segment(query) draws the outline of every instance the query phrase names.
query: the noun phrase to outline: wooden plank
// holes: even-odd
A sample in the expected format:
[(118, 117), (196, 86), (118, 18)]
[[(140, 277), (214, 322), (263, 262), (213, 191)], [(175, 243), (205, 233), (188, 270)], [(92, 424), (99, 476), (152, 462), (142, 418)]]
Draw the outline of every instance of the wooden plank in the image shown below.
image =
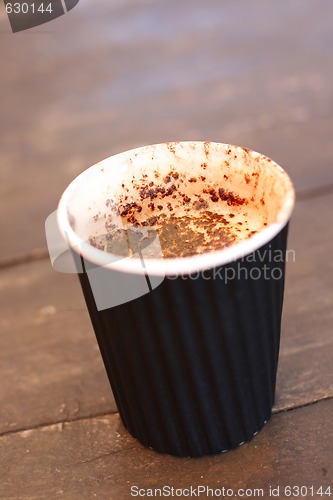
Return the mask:
[(116, 409), (83, 299), (77, 276), (60, 274), (53, 270), (49, 261), (45, 260), (4, 270), (0, 273), (1, 307), (0, 365), (1, 369), (0, 400), (0, 433), (22, 428), (27, 428), (44, 423), (55, 422), (92, 415), (112, 412)]
[[(319, 487), (333, 487), (333, 426), (333, 399), (276, 415), (252, 441), (231, 452), (220, 455), (198, 459), (179, 458), (161, 454), (145, 448), (128, 435), (117, 415), (94, 418), (21, 432), (0, 438), (0, 469), (1, 473), (0, 494), (4, 500), (46, 500), (50, 498), (61, 498), (71, 500), (92, 498), (125, 500), (131, 498), (131, 490), (158, 488), (165, 486), (180, 488), (196, 487), (200, 485), (215, 489), (225, 488), (234, 490), (235, 496), (239, 489), (257, 489), (256, 497), (269, 498), (269, 488), (280, 488), (278, 498), (285, 498), (284, 489), (289, 486), (302, 486), (308, 488), (307, 498), (321, 498), (317, 493)], [(316, 493), (311, 495), (311, 486)], [(201, 498), (209, 497), (201, 493)]]
[(333, 212), (333, 194), (328, 194), (312, 199), (302, 200), (298, 202), (290, 229), (289, 250), (295, 251), (295, 263), (291, 253), (287, 268), (287, 276), (280, 359), (278, 374), (276, 410), (304, 404), (320, 398), (333, 397), (333, 339), (332, 335), (333, 313), (333, 291), (331, 279), (333, 274), (333, 265), (331, 257), (333, 250), (333, 220), (325, 215)]
[(325, 49), (332, 41), (331, 19), (333, 15), (333, 6), (331, 2), (305, 0), (291, 5), (287, 2), (265, 5), (259, 0), (240, 6), (231, 1), (210, 0), (209, 4), (194, 0), (190, 10), (176, 2), (109, 2), (94, 0), (94, 10), (81, 4), (65, 16), (26, 33), (11, 34), (5, 14), (0, 18), (2, 74), (1, 83), (2, 107), (0, 209), (4, 237), (0, 249), (0, 258), (8, 258), (45, 245), (43, 226), (45, 218), (55, 209), (59, 198), (66, 185), (85, 168), (111, 154), (140, 145), (168, 140), (201, 138), (244, 145), (270, 155), (288, 169), (300, 190), (333, 181), (331, 165), (332, 95), (332, 68), (330, 51)]
[[(48, 261), (40, 261), (0, 271), (0, 287), (2, 292), (1, 311), (0, 361), (2, 380), (0, 387), (0, 433), (18, 429), (116, 411), (76, 276), (58, 274), (53, 271)], [(295, 251), (296, 259), (289, 258), (280, 360), (275, 411), (309, 403), (333, 395), (333, 369), (332, 365), (333, 349), (331, 326), (333, 322), (333, 292), (331, 283), (333, 242), (333, 221), (323, 216), (332, 210), (333, 194), (298, 202), (291, 226), (289, 249)]]

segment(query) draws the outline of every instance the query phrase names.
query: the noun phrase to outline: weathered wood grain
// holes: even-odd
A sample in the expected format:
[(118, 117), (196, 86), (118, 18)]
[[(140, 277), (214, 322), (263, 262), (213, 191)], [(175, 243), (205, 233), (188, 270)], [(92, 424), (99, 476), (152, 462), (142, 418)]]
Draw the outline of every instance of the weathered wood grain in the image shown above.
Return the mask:
[(289, 170), (300, 190), (333, 181), (331, 162), (333, 152), (331, 139), (333, 98), (331, 53), (333, 4), (324, 0), (299, 0), (265, 4), (259, 0), (251, 2), (192, 1), (190, 10), (186, 4), (168, 0), (136, 2), (94, 0), (94, 6), (83, 2), (65, 16), (33, 30), (12, 35), (5, 14), (0, 18), (1, 58), (2, 131), (0, 135), (0, 208), (3, 239), (0, 248), (0, 258), (6, 258), (44, 246), (44, 220), (56, 207), (59, 198), (66, 185), (85, 168), (111, 154), (140, 145), (170, 140), (203, 139), (240, 144), (266, 153)]
[[(197, 459), (179, 458), (161, 454), (145, 448), (127, 434), (117, 415), (94, 418), (21, 432), (0, 438), (0, 495), (3, 500), (47, 500), (55, 498), (70, 500), (92, 499), (113, 500), (126, 500), (131, 498), (131, 487), (148, 489), (165, 487), (186, 488), (202, 485), (215, 489), (225, 487), (237, 493), (238, 489), (263, 489), (252, 496), (269, 498), (269, 487), (280, 487), (279, 499), (287, 498), (283, 491), (286, 486), (300, 486), (317, 489), (321, 486), (325, 488), (333, 486), (333, 426), (333, 399), (274, 416), (253, 440), (234, 451), (219, 455)], [(320, 498), (320, 496), (308, 494), (307, 498)], [(200, 498), (209, 498), (202, 494)]]
[(78, 278), (73, 275), (59, 274), (53, 270), (49, 261), (45, 260), (4, 270), (0, 274), (1, 303), (0, 370), (1, 374), (0, 395), (0, 433), (21, 428), (27, 428), (44, 423), (55, 422), (115, 411), (114, 402), (83, 300)]
[(289, 251), (294, 251), (294, 256), (290, 252), (287, 273), (284, 314), (282, 329), (281, 350), (278, 375), (276, 409), (282, 409), (308, 403), (314, 395), (319, 399), (333, 396), (333, 338), (332, 334), (333, 316), (333, 289), (332, 285), (333, 267), (332, 257), (333, 253), (333, 222), (330, 216), (333, 210), (333, 194), (327, 194), (313, 199), (299, 200), (290, 228)]

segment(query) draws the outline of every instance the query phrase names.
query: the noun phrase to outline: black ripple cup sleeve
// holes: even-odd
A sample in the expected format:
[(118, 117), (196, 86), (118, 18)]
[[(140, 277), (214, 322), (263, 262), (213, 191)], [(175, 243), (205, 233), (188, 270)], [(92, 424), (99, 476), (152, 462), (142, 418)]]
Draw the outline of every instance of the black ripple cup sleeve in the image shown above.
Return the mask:
[(61, 197), (57, 212), (58, 228), (74, 259), (92, 324), (121, 419), (130, 434), (146, 447), (176, 456), (195, 457), (223, 453), (251, 440), (271, 417), (275, 396), (284, 290), (287, 235), (295, 200), (293, 184), (285, 171), (272, 160), (261, 154), (239, 146), (205, 141), (187, 141), (157, 144), (138, 148), (112, 156), (87, 169), (70, 184)]

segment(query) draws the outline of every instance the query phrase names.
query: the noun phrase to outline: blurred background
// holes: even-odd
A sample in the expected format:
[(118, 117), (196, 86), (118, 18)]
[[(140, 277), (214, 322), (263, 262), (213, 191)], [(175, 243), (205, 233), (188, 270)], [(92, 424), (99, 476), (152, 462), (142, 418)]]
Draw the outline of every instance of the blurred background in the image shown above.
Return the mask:
[(172, 140), (209, 140), (242, 145), (266, 154), (282, 165), (291, 175), (299, 192), (333, 183), (332, 157), (333, 103), (333, 4), (331, 0), (283, 0), (278, 2), (259, 0), (215, 0), (178, 2), (171, 0), (80, 0), (79, 4), (67, 14), (37, 28), (13, 34), (3, 7), (0, 20), (1, 88), (1, 124), (0, 145), (2, 237), (0, 259), (6, 260), (45, 246), (44, 220), (56, 208), (58, 200), (66, 185), (85, 168), (112, 154), (141, 145)]

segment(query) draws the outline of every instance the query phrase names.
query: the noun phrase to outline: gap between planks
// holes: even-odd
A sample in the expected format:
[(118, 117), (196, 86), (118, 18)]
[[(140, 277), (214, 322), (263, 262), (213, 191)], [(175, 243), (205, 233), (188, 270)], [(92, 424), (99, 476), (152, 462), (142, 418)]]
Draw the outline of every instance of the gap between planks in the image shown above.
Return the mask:
[[(28, 427), (23, 427), (18, 429), (12, 430), (7, 431), (0, 433), (0, 438), (21, 433), (22, 432), (36, 430), (49, 427), (82, 421), (108, 416), (114, 417), (120, 414), (116, 411), (114, 412), (106, 412), (100, 413), (93, 415), (87, 416), (83, 416), (76, 418), (66, 420), (62, 420), (50, 422), (46, 422), (40, 423), (34, 426)], [(277, 415), (310, 406), (312, 406), (323, 401), (333, 399), (333, 396), (325, 396), (312, 401), (311, 401), (294, 405), (286, 406), (282, 408), (273, 408), (272, 412), (272, 416)]]

